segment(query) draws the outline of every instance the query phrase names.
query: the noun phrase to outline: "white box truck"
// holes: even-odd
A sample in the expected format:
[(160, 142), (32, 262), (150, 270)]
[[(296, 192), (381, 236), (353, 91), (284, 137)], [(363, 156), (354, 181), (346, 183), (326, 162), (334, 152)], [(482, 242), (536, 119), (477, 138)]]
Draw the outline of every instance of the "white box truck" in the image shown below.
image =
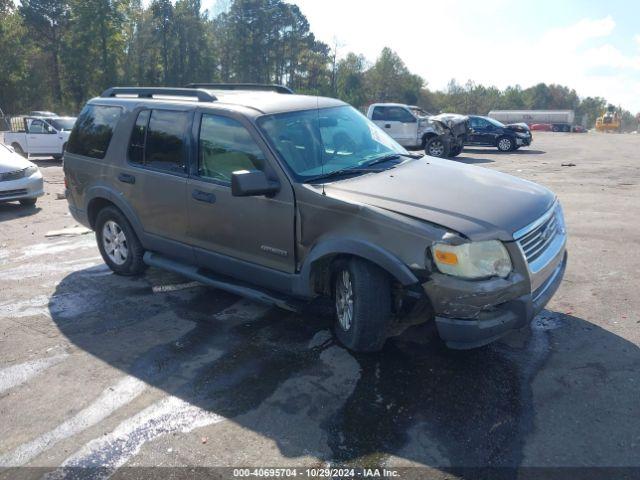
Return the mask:
[(525, 123), (529, 125), (541, 123), (542, 124), (551, 124), (553, 131), (557, 131), (570, 132), (575, 119), (575, 112), (572, 110), (493, 110), (489, 112), (488, 116), (505, 124), (520, 123)]

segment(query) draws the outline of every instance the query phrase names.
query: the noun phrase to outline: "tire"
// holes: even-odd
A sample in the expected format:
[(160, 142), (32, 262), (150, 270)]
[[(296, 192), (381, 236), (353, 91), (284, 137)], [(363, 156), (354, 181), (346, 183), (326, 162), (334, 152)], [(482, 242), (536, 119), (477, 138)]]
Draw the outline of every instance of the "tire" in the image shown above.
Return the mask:
[(554, 125), (552, 128), (553, 133), (554, 132), (558, 132), (559, 130), (559, 128), (558, 127)]
[(11, 146), (14, 148), (15, 152), (25, 158), (27, 158), (27, 156), (19, 144), (15, 143), (14, 142)]
[(373, 352), (381, 350), (388, 336), (388, 328), (391, 317), (391, 286), (390, 279), (386, 272), (378, 267), (364, 260), (354, 258), (348, 261), (340, 262), (334, 270), (333, 279), (333, 289), (334, 311), (336, 316), (334, 330), (339, 341), (349, 349), (358, 352)]
[(443, 158), (447, 156), (447, 150), (446, 146), (442, 140), (438, 137), (432, 137), (426, 140), (425, 147), (425, 154), (429, 156)]
[(500, 137), (497, 141), (497, 145), (496, 145), (499, 151), (503, 152), (507, 152), (512, 151), (515, 145), (515, 143), (511, 138), (504, 136), (505, 137)]
[(19, 201), (22, 206), (25, 207), (31, 207), (35, 206), (37, 202), (37, 198), (26, 198), (28, 199), (23, 199)]
[(95, 226), (96, 238), (100, 252), (104, 261), (115, 274), (126, 276), (139, 275), (145, 271), (147, 267), (143, 260), (144, 250), (131, 225), (122, 213), (117, 208), (110, 206), (104, 208), (98, 213)]
[(456, 146), (451, 149), (448, 156), (451, 158), (458, 156), (462, 151), (463, 150), (463, 146)]

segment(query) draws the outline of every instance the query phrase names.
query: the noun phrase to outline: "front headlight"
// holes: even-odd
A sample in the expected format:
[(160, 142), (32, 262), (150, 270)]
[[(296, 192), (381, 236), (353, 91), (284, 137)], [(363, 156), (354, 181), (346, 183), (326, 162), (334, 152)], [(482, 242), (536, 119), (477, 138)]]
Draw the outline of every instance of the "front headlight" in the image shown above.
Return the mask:
[(512, 269), (512, 263), (508, 252), (502, 242), (493, 240), (493, 241), (472, 242), (456, 246), (438, 243), (431, 247), (432, 257), (437, 267), (442, 273), (467, 279), (476, 279), (487, 278), (496, 276), (504, 278), (508, 276)]
[(518, 132), (517, 131), (516, 136), (522, 138), (527, 138), (529, 137), (529, 133), (523, 132)]
[(25, 169), (25, 177), (29, 177), (37, 172), (38, 172), (38, 167), (34, 165), (31, 165)]

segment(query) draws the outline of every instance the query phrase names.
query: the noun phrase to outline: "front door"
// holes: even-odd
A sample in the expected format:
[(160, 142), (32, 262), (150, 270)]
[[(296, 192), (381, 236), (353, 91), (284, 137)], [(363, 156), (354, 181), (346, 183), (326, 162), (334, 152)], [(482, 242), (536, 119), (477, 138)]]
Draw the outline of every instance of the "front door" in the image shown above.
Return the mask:
[[(195, 253), (198, 263), (223, 273), (233, 275), (240, 270), (227, 271), (221, 267), (220, 260), (229, 258), (283, 272), (290, 273), (295, 271), (294, 199), (292, 190), (286, 178), (275, 164), (266, 146), (258, 136), (252, 133), (253, 127), (243, 119), (221, 114), (202, 113), (194, 136), (197, 138), (197, 163), (188, 182), (187, 195), (190, 243), (196, 248)], [(261, 169), (271, 177), (279, 179), (281, 190), (273, 196), (234, 197), (231, 192), (231, 176), (234, 171)]]
[(470, 117), (470, 126), (469, 139), (467, 143), (477, 145), (492, 145), (496, 142), (493, 141), (493, 135), (490, 123), (485, 119), (477, 117)]
[(43, 120), (37, 119), (27, 119), (28, 128), (27, 137), (28, 153), (40, 155), (57, 153), (56, 150), (58, 143), (56, 132), (51, 130), (49, 126)]
[(418, 142), (417, 139), (417, 120), (407, 109), (400, 106), (378, 106), (374, 108), (372, 116), (373, 122), (381, 128), (395, 140), (402, 145), (408, 147), (416, 146)]

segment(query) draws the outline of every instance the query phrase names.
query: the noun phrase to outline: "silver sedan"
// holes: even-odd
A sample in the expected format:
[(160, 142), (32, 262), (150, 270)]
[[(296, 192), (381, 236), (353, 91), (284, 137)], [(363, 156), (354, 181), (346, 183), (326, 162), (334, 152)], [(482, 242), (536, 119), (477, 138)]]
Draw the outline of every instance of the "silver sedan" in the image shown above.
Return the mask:
[(38, 166), (19, 155), (10, 147), (0, 144), (0, 203), (12, 201), (18, 201), (24, 206), (32, 206), (36, 204), (38, 197), (44, 195), (43, 182), (43, 177)]

